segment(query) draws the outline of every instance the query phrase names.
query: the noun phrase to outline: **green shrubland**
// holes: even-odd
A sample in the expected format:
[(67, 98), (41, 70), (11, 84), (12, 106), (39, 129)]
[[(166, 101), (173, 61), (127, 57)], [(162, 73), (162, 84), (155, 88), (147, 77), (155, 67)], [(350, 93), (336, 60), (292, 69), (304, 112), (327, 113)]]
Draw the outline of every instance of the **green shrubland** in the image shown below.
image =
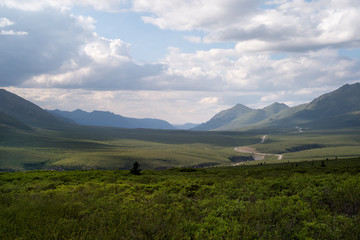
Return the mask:
[(284, 164), (196, 169), (192, 168), (177, 168), (159, 171), (143, 170), (139, 176), (123, 170), (30, 171), (26, 172), (0, 173), (0, 239), (360, 239), (360, 158), (352, 159), (324, 160), (325, 167), (318, 161), (312, 161)]

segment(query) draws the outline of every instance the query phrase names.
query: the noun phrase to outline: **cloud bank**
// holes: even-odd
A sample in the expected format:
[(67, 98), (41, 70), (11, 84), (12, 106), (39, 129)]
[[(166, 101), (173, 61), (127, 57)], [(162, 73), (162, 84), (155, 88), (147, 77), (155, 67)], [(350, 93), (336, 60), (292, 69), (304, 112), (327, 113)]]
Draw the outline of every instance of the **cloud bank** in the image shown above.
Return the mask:
[[(350, 51), (360, 48), (360, 2), (356, 0), (318, 0), (314, 1), (296, 0), (274, 0), (270, 1), (252, 0), (206, 0), (192, 1), (176, 0), (168, 1), (152, 0), (106, 0), (102, 1), (86, 0), (75, 1), (71, 0), (0, 0), (0, 9), (0, 87), (8, 87), (26, 95), (22, 88), (33, 89), (29, 96), (49, 107), (51, 100), (40, 100), (34, 96), (44, 94), (45, 89), (69, 104), (80, 95), (77, 103), (87, 105), (79, 99), (89, 98), (98, 99), (98, 109), (108, 106), (115, 112), (123, 111), (137, 117), (141, 114), (152, 117), (159, 113), (154, 106), (159, 106), (165, 119), (181, 119), (180, 114), (187, 114), (197, 121), (204, 121), (210, 114), (238, 103), (243, 103), (253, 107), (262, 107), (275, 101), (282, 101), (292, 105), (301, 103), (344, 84), (360, 81), (360, 59), (339, 54), (344, 49)], [(234, 48), (218, 48), (185, 52), (180, 48), (169, 46), (167, 55), (150, 63), (137, 62), (131, 55), (132, 44), (117, 38), (106, 38), (97, 33), (95, 17), (73, 14), (72, 8), (89, 8), (93, 11), (109, 12), (120, 14), (125, 11), (138, 14), (145, 24), (150, 24), (166, 31), (183, 32), (183, 38), (197, 46), (213, 43), (234, 43)], [(111, 104), (114, 100), (121, 101), (137, 111)], [(112, 100), (98, 96), (113, 96)], [(75, 95), (64, 94), (65, 89)], [(188, 107), (195, 102), (199, 107)], [(206, 109), (207, 113), (199, 109)]]

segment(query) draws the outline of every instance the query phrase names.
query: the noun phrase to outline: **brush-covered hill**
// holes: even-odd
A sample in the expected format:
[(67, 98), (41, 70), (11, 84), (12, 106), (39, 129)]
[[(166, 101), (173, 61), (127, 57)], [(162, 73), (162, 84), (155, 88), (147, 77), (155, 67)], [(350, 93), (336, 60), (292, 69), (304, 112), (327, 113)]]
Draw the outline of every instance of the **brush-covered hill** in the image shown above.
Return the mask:
[(207, 122), (200, 125), (191, 130), (224, 130), (235, 129), (248, 126), (259, 122), (285, 109), (290, 108), (286, 105), (281, 103), (273, 103), (273, 104), (262, 109), (252, 109), (241, 104), (238, 104), (232, 108), (221, 112), (217, 114), (211, 119)]
[(59, 118), (49, 113), (38, 106), (14, 94), (3, 89), (0, 89), (0, 123), (13, 126), (13, 127), (17, 126), (21, 128), (26, 128), (26, 125), (33, 127), (46, 128), (53, 128), (66, 126), (70, 124), (69, 122)]
[(96, 126), (114, 127), (129, 128), (139, 128), (162, 129), (176, 129), (171, 124), (163, 120), (147, 118), (143, 119), (132, 118), (126, 117), (119, 115), (106, 111), (99, 111), (87, 112), (79, 109), (71, 112), (67, 111), (53, 110), (46, 110), (55, 116), (70, 119), (81, 125)]
[[(272, 129), (291, 128), (298, 126), (313, 129), (342, 128), (360, 127), (360, 82), (353, 84), (347, 84), (332, 92), (320, 96), (309, 103), (289, 108), (285, 104), (275, 103), (262, 109), (255, 110), (239, 104), (232, 108), (221, 112), (207, 122), (200, 125), (192, 130), (242, 130), (270, 128)], [(247, 111), (237, 111), (239, 105), (243, 109)]]

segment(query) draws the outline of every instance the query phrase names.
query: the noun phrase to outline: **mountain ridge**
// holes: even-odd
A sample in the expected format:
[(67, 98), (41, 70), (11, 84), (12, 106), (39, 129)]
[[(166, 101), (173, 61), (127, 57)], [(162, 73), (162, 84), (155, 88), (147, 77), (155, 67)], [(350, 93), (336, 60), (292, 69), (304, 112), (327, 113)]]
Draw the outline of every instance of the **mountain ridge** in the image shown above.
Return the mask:
[[(233, 111), (235, 107), (222, 111), (217, 114), (207, 122), (198, 126), (203, 127), (210, 127), (205, 130), (220, 130), (225, 131), (267, 128), (282, 128), (286, 127), (293, 128), (299, 125), (311, 128), (323, 128), (352, 127), (356, 127), (360, 126), (360, 83), (347, 84), (331, 92), (319, 96), (309, 103), (303, 104), (289, 108), (285, 104), (275, 103), (262, 109), (253, 110), (246, 114), (240, 115), (228, 122), (224, 121), (222, 125), (218, 123), (216, 127), (211, 128), (213, 119), (220, 114), (222, 114), (222, 118), (227, 119), (223, 115)], [(200, 128), (194, 128), (191, 130), (197, 130)], [(234, 117), (234, 112), (230, 114)], [(267, 115), (263, 112), (267, 111)]]
[(8, 91), (4, 89), (0, 89), (0, 110), (1, 112), (23, 124), (33, 127), (48, 128), (60, 127), (65, 126), (71, 124), (63, 120), (54, 116), (46, 111), (35, 104)]
[(103, 111), (95, 110), (91, 112), (87, 112), (80, 109), (75, 110), (71, 112), (69, 111), (62, 111), (57, 109), (55, 110), (46, 110), (50, 113), (56, 116), (70, 119), (77, 123), (77, 124), (91, 126), (119, 127), (122, 128), (139, 128), (162, 129), (174, 129), (176, 128), (164, 120), (149, 118), (145, 118), (141, 119), (125, 117), (108, 111)]
[(238, 126), (244, 127), (261, 121), (285, 109), (289, 108), (288, 106), (282, 103), (276, 102), (272, 104), (261, 109), (252, 109), (244, 105), (238, 104), (231, 108), (226, 110), (224, 110), (217, 114), (207, 122), (199, 125), (191, 130), (225, 130), (240, 127)]

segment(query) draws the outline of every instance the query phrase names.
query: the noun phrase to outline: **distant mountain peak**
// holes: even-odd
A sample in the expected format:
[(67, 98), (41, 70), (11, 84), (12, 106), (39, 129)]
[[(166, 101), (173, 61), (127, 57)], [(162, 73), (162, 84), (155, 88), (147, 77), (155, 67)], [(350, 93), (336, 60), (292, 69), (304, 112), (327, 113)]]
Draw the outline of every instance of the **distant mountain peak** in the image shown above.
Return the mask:
[(242, 104), (239, 103), (237, 104), (233, 107), (229, 109), (237, 110), (242, 109), (240, 110), (244, 109), (249, 110), (254, 110)]
[(266, 112), (267, 117), (277, 113), (285, 109), (286, 109), (290, 108), (285, 104), (276, 102), (272, 104), (261, 109), (262, 110)]
[[(84, 113), (86, 112), (80, 109), (77, 109), (72, 112), (80, 113)], [(59, 111), (61, 111), (60, 109)], [(57, 108), (57, 110), (58, 110), (58, 109)]]

